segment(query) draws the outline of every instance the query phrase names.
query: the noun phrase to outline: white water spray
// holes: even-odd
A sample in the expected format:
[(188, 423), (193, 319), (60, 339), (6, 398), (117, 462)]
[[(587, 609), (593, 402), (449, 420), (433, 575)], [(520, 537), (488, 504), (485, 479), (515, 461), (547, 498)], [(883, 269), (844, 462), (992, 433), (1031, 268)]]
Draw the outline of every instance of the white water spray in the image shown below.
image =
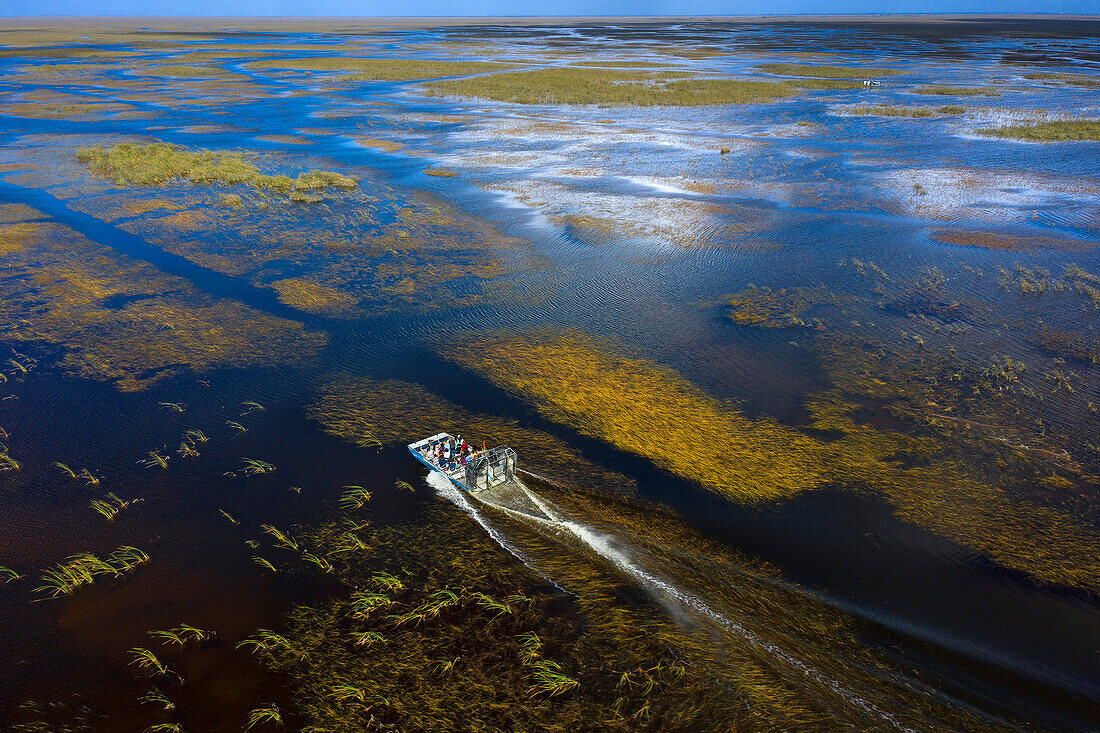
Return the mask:
[(705, 617), (762, 654), (781, 661), (806, 677), (823, 686), (865, 713), (879, 718), (907, 733), (916, 733), (901, 724), (894, 716), (860, 697), (841, 683), (826, 677), (804, 662), (712, 607), (700, 598), (640, 566), (612, 536), (567, 517), (556, 507), (517, 479), (516, 483), (526, 496), (546, 517), (541, 517), (492, 502), (490, 496), (479, 494), (469, 495), (455, 487), (445, 476), (433, 471), (427, 480), (439, 494), (451, 501), (477, 521), (497, 543), (530, 567), (534, 568), (529, 559), (494, 528), (469, 500), (470, 495), (478, 501), (520, 521), (565, 532), (626, 575), (673, 613), (681, 614), (689, 609)]

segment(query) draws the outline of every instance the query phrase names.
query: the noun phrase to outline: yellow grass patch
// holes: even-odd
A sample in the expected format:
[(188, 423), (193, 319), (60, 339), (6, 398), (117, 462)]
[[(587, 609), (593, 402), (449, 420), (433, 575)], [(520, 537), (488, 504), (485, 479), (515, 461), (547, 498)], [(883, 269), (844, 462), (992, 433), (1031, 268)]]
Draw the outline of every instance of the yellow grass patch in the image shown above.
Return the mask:
[(321, 283), (304, 278), (287, 278), (270, 283), (270, 287), (277, 291), (279, 301), (303, 311), (316, 314), (338, 316), (357, 305), (358, 299), (353, 296)]
[(525, 465), (549, 472), (561, 480), (568, 480), (575, 486), (590, 485), (594, 479), (604, 486), (631, 488), (634, 483), (625, 477), (606, 470), (584, 459), (563, 442), (544, 432), (524, 427), (514, 419), (469, 411), (416, 384), (395, 380), (380, 381), (361, 377), (341, 376), (328, 384), (307, 412), (329, 433), (364, 446), (382, 443), (408, 443), (416, 436), (426, 436), (446, 430), (454, 435), (461, 434), (473, 444), (523, 446)]
[(711, 397), (672, 370), (647, 361), (621, 356), (577, 332), (545, 333), (531, 337), (494, 335), (473, 337), (441, 346), (441, 355), (486, 376), (496, 383), (531, 400), (546, 416), (625, 450), (646, 457), (667, 470), (694, 481), (719, 494), (740, 501), (760, 501), (784, 498), (815, 486), (822, 478), (822, 447), (804, 435), (766, 419), (748, 419), (731, 404)]
[(389, 152), (397, 152), (405, 148), (403, 144), (388, 140), (375, 139), (369, 138), (355, 138), (356, 143), (365, 147), (379, 149)]

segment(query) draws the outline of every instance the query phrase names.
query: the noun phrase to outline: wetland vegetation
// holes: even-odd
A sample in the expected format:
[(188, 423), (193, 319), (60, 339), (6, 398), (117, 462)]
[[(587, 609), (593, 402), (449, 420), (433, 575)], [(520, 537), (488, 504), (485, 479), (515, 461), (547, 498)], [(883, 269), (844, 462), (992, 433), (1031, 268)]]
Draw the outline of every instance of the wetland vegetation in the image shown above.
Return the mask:
[[(384, 27), (352, 21), (259, 21), (218, 29), (117, 22), (0, 27), (0, 638), (0, 720), (0, 731), (534, 730), (607, 731), (1091, 730), (1100, 713), (1093, 639), (1100, 628), (1100, 241), (1095, 121), (1089, 118), (1100, 27), (1089, 21), (861, 22), (715, 22)], [(506, 490), (470, 495), (421, 467), (405, 444), (442, 431), (519, 453), (518, 480)]]

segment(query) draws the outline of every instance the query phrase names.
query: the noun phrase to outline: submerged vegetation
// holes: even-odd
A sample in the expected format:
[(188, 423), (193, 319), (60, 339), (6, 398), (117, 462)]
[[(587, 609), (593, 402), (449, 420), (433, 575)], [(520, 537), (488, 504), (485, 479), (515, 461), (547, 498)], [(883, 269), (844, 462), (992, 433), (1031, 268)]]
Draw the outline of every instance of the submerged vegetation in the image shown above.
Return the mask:
[[(219, 42), (225, 31), (35, 30), (66, 48), (10, 49), (0, 163), (6, 194), (40, 201), (58, 220), (24, 204), (0, 203), (0, 423), (0, 483), (4, 492), (2, 601), (59, 599), (3, 627), (1, 664), (20, 670), (0, 693), (0, 726), (15, 733), (199, 729), (336, 731), (627, 731), (992, 730), (1041, 728), (1014, 699), (1017, 679), (981, 650), (1034, 670), (1044, 696), (1078, 671), (1059, 667), (1077, 629), (996, 647), (1000, 632), (966, 638), (985, 619), (940, 617), (909, 640), (906, 593), (959, 588), (958, 608), (976, 609), (995, 586), (997, 624), (1011, 630), (1047, 608), (1089, 609), (1100, 591), (1098, 396), (1100, 280), (1095, 265), (1097, 188), (1080, 145), (1028, 167), (1022, 146), (968, 142), (969, 134), (1040, 140), (1097, 140), (1096, 120), (1051, 120), (1100, 82), (1083, 74), (1036, 73), (986, 80), (961, 47), (923, 68), (911, 54), (790, 44), (781, 57), (808, 62), (757, 64), (783, 30), (755, 48), (748, 25), (710, 45), (620, 25), (613, 50), (588, 32), (443, 29), (443, 40), (341, 22), (299, 35), (316, 43), (275, 43), (262, 23)], [(408, 457), (406, 442), (445, 430), (479, 446), (513, 445), (520, 453), (522, 483), (513, 494), (453, 494)], [(881, 559), (901, 556), (938, 577), (887, 582)], [(889, 609), (891, 630), (831, 605), (837, 578), (847, 605)], [(831, 97), (865, 104), (822, 105), (829, 92), (864, 88), (862, 80), (912, 73), (902, 82)], [(76, 702), (14, 703), (72, 681)], [(503, 108), (464, 100), (634, 109)], [(1012, 110), (958, 103), (1003, 92)], [(370, 58), (396, 50), (462, 60)], [(846, 114), (904, 120), (830, 125)], [(192, 147), (130, 136), (146, 118), (148, 133)], [(27, 34), (0, 27), (0, 42), (28, 42)], [(446, 198), (492, 210), (483, 220)], [(792, 563), (791, 579), (759, 558)], [(902, 125), (923, 135), (882, 137)], [(134, 52), (82, 47), (131, 44)]]
[[(949, 442), (900, 432), (881, 431), (854, 419), (860, 408), (851, 398), (864, 391), (891, 394), (905, 383), (892, 373), (890, 383), (870, 376), (869, 350), (836, 338), (823, 341), (820, 357), (843, 391), (818, 395), (809, 405), (815, 429), (840, 437), (826, 441), (765, 418), (747, 418), (734, 407), (707, 395), (672, 370), (644, 360), (624, 356), (581, 333), (549, 331), (518, 336), (482, 335), (441, 343), (440, 353), (532, 402), (546, 416), (627, 451), (645, 456), (657, 465), (731, 499), (744, 502), (774, 500), (819, 487), (838, 486), (879, 493), (895, 504), (899, 515), (991, 557), (1001, 563), (1052, 583), (1100, 587), (1100, 563), (1089, 549), (1100, 543), (1100, 537), (1063, 513), (1017, 498), (979, 473), (971, 472)], [(929, 275), (897, 304), (909, 308), (936, 305), (931, 294), (943, 285)], [(774, 301), (774, 292), (759, 289), (736, 296), (734, 312), (745, 312), (744, 302), (755, 296)], [(951, 436), (950, 423), (920, 409), (920, 424), (942, 424)], [(997, 382), (1001, 369), (976, 373), (975, 378)], [(769, 325), (754, 318), (748, 323)]]
[(397, 380), (373, 380), (361, 377), (341, 376), (330, 381), (307, 411), (310, 417), (319, 422), (325, 431), (364, 447), (407, 442), (409, 435), (429, 435), (444, 430), (464, 434), (472, 444), (530, 446), (529, 465), (575, 485), (587, 485), (594, 480), (627, 488), (633, 484), (628, 478), (608, 471), (579, 455), (563, 441), (544, 432), (525, 427), (515, 419), (470, 411), (416, 384)]
[[(140, 390), (185, 368), (202, 371), (225, 365), (269, 364), (314, 353), (326, 342), (322, 334), (305, 331), (300, 324), (265, 315), (233, 301), (212, 299), (199, 294), (183, 279), (165, 275), (149, 264), (131, 260), (107, 247), (93, 243), (67, 228), (53, 223), (41, 225), (26, 236), (19, 248), (6, 253), (0, 249), (0, 262), (9, 276), (0, 282), (0, 318), (12, 325), (4, 334), (7, 341), (58, 345), (65, 352), (60, 366), (73, 374), (112, 382), (124, 391)], [(35, 313), (33, 322), (25, 318), (29, 312)], [(111, 305), (122, 298), (122, 307)]]
[(647, 458), (676, 474), (697, 481), (718, 494), (740, 501), (772, 500), (796, 494), (821, 482), (821, 446), (806, 437), (771, 420), (746, 418), (733, 406), (709, 396), (671, 370), (643, 360), (620, 356), (580, 333), (547, 333), (525, 338), (488, 335), (440, 344), (440, 354), (530, 399), (550, 418)]

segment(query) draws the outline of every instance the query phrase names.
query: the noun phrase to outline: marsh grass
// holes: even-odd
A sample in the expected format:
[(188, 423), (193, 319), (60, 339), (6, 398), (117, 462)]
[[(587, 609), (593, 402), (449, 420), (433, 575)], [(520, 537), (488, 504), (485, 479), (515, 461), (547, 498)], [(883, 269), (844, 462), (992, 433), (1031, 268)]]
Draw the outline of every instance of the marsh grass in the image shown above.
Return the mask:
[(21, 469), (21, 464), (9, 454), (7, 446), (0, 444), (0, 472), (17, 471)]
[(176, 707), (175, 703), (159, 690), (153, 690), (148, 693), (139, 699), (141, 703), (158, 706), (164, 712), (171, 712), (175, 711)]
[(173, 144), (158, 142), (148, 144), (120, 143), (109, 148), (101, 147), (83, 148), (77, 152), (77, 160), (98, 174), (110, 178), (118, 185), (158, 186), (181, 180), (197, 185), (248, 185), (258, 189), (282, 193), (318, 191), (329, 188), (352, 189), (358, 185), (357, 179), (337, 172), (314, 170), (302, 173), (295, 180), (285, 175), (265, 175), (240, 152), (202, 150), (189, 150)]
[[(1056, 449), (1031, 450), (1022, 439), (996, 439), (998, 430), (1009, 430), (1017, 413), (1006, 409), (1000, 418), (975, 415), (974, 401), (999, 403), (1002, 395), (1028, 396), (1017, 361), (1009, 357), (973, 367), (934, 357), (918, 335), (884, 368), (876, 354), (888, 354), (883, 345), (865, 345), (863, 336), (830, 335), (831, 322), (823, 322), (806, 331), (837, 389), (813, 396), (808, 403), (814, 429), (837, 437), (828, 440), (764, 419), (746, 417), (731, 405), (710, 397), (669, 368), (623, 354), (613, 346), (576, 332), (538, 331), (526, 334), (484, 334), (441, 343), (438, 353), (470, 369), (529, 402), (547, 418), (635, 454), (733, 501), (761, 503), (826, 485), (876, 493), (889, 499), (900, 516), (997, 561), (1047, 582), (1088, 587), (1100, 587), (1100, 563), (1084, 549), (1100, 543), (1094, 532), (1059, 510), (1022, 501), (1003, 485), (1004, 477), (973, 470), (976, 455), (1030, 455), (1043, 462), (1059, 455)], [(904, 282), (876, 277), (884, 307), (959, 317), (959, 303), (943, 305), (943, 274), (932, 269)], [(1066, 293), (1100, 304), (1100, 277), (1070, 266), (1061, 280), (1018, 272), (1008, 283), (1058, 282)], [(891, 415), (913, 421), (917, 435), (877, 429), (856, 420), (855, 394), (890, 404)], [(843, 312), (831, 304), (796, 316), (810, 322)], [(915, 381), (902, 365), (937, 363), (936, 370)], [(761, 289), (740, 294), (742, 299), (761, 295), (769, 313), (776, 292)], [(1046, 445), (1045, 428), (1026, 439)], [(975, 423), (993, 422), (1007, 427), (991, 430)], [(1025, 487), (1033, 481), (1026, 471), (1018, 478)], [(1040, 463), (1034, 470), (1050, 472), (1049, 463)], [(915, 457), (899, 464), (898, 455)]]
[(844, 110), (845, 114), (864, 116), (898, 117), (911, 118), (928, 118), (938, 116), (935, 108), (916, 106), (884, 105), (858, 105), (849, 107)]
[(208, 66), (203, 66), (176, 64), (164, 64), (140, 69), (137, 73), (144, 76), (159, 76), (188, 79), (223, 79), (248, 80), (248, 77), (228, 71), (220, 67), (212, 65)]
[(455, 177), (459, 175), (458, 171), (452, 169), (440, 167), (426, 168), (423, 172), (426, 175), (438, 177)]
[(754, 68), (767, 73), (785, 76), (827, 78), (825, 79), (871, 79), (879, 77), (904, 74), (904, 71), (895, 69), (866, 67), (853, 67), (830, 65), (782, 63), (764, 63)]
[(274, 465), (267, 462), (255, 459), (242, 458), (243, 464), (243, 468), (238, 470), (245, 475), (260, 475), (273, 473), (277, 470)]
[[(621, 487), (627, 492), (634, 484), (627, 476), (612, 472), (586, 459), (561, 440), (545, 432), (525, 427), (513, 419), (469, 411), (415, 384), (393, 380), (379, 381), (363, 378), (339, 377), (324, 387), (316, 401), (306, 410), (309, 416), (320, 423), (326, 432), (364, 447), (375, 446), (406, 440), (409, 434), (431, 435), (440, 430), (459, 431), (469, 436), (471, 443), (497, 445), (530, 445), (531, 458), (525, 458), (533, 468), (577, 485), (589, 485), (592, 481)], [(404, 491), (414, 490), (400, 486)]]
[(446, 61), (399, 59), (369, 59), (341, 57), (314, 57), (294, 59), (264, 59), (247, 64), (252, 69), (277, 69), (320, 72), (354, 72), (340, 78), (350, 81), (405, 81), (501, 71), (517, 68), (516, 64), (468, 61)]
[[(365, 533), (367, 552), (333, 560), (332, 581), (342, 583), (347, 593), (292, 611), (279, 633), (260, 629), (248, 646), (267, 667), (292, 678), (297, 711), (307, 728), (341, 733), (375, 729), (419, 731), (459, 730), (620, 731), (712, 730), (720, 720), (733, 730), (825, 729), (846, 716), (832, 717), (802, 682), (785, 680), (736, 635), (727, 636), (720, 654), (714, 654), (714, 635), (671, 620), (644, 601), (622, 602), (631, 587), (562, 545), (529, 533), (509, 534), (571, 593), (558, 592), (479, 533), (470, 533), (466, 516), (446, 504), (429, 504), (417, 524), (395, 527), (383, 522), (336, 520), (307, 533), (308, 543), (329, 555), (353, 526)], [(729, 550), (706, 542), (669, 516), (600, 500), (586, 515), (620, 523), (637, 543), (693, 549), (682, 558), (722, 596), (732, 593), (744, 601), (744, 622), (782, 629), (777, 638), (813, 638), (816, 650), (828, 645), (831, 652), (798, 657), (806, 663), (840, 665), (825, 673), (852, 685), (860, 667), (838, 662), (834, 653), (850, 632), (835, 612), (817, 609), (782, 590), (763, 569), (728, 576)], [(553, 501), (569, 495), (582, 504), (587, 499), (572, 491), (551, 496)], [(912, 695), (923, 716), (931, 705)]]
[(362, 508), (371, 498), (371, 492), (360, 486), (344, 486), (345, 492), (340, 496), (339, 504), (342, 509), (349, 511), (354, 511)]
[(168, 463), (170, 456), (159, 451), (155, 450), (147, 452), (147, 458), (139, 460), (138, 463), (150, 468), (158, 468), (165, 471), (168, 467)]
[(275, 703), (270, 704), (250, 711), (245, 729), (250, 730), (259, 726), (270, 726), (283, 727), (283, 722), (279, 708)]
[(7, 583), (22, 579), (24, 575), (6, 566), (0, 566), (0, 584), (7, 584)]
[(271, 536), (275, 541), (275, 546), (290, 550), (294, 552), (300, 552), (300, 547), (298, 542), (290, 535), (281, 531), (272, 525), (264, 524), (261, 527), (261, 531)]
[(360, 298), (310, 278), (296, 277), (273, 281), (269, 286), (277, 292), (279, 301), (308, 313), (335, 316), (347, 315), (349, 310), (358, 304)]
[(90, 503), (91, 508), (103, 516), (109, 521), (113, 521), (118, 514), (132, 505), (133, 501), (126, 501), (122, 500), (112, 492), (109, 492), (103, 500), (92, 500)]
[(995, 128), (979, 129), (979, 133), (986, 136), (1040, 142), (1095, 141), (1100, 139), (1100, 120), (1060, 120), (1031, 124), (1007, 125)]
[(185, 439), (193, 443), (204, 443), (208, 442), (208, 438), (203, 431), (196, 429), (192, 429), (185, 431), (184, 436)]
[(523, 104), (555, 105), (559, 104), (621, 106), (697, 106), (763, 103), (798, 94), (796, 86), (783, 83), (710, 78), (693, 78), (686, 74), (559, 67), (427, 83), (423, 87), (429, 96), (471, 97)]
[(931, 84), (917, 87), (911, 90), (914, 94), (929, 95), (960, 96), (998, 96), (1002, 94), (1002, 90), (992, 87), (971, 87), (955, 86), (940, 84)]
[(72, 595), (78, 588), (93, 584), (97, 578), (104, 575), (117, 579), (132, 572), (139, 566), (149, 561), (149, 555), (134, 546), (120, 546), (110, 553), (106, 561), (91, 553), (80, 553), (70, 556), (65, 562), (45, 571), (41, 578), (43, 584), (35, 589), (35, 593), (42, 593), (48, 598), (55, 598)]
[(152, 677), (159, 677), (167, 675), (169, 671), (168, 667), (158, 658), (154, 652), (146, 648), (137, 647), (131, 649), (130, 653), (133, 658), (131, 664), (137, 667)]
[(1085, 88), (1100, 88), (1100, 79), (1084, 75), (1052, 72), (1036, 72), (1025, 74), (1023, 78), (1034, 81), (1053, 82), (1070, 86)]
[(671, 370), (646, 361), (622, 356), (575, 332), (545, 332), (531, 339), (490, 335), (453, 341), (439, 348), (440, 354), (531, 400), (548, 417), (624, 449), (648, 457), (662, 467), (696, 481), (716, 493), (738, 501), (763, 501), (789, 496), (812, 487), (823, 477), (815, 465), (823, 458), (819, 444), (768, 419), (754, 420), (744, 417), (734, 406), (710, 397)]

